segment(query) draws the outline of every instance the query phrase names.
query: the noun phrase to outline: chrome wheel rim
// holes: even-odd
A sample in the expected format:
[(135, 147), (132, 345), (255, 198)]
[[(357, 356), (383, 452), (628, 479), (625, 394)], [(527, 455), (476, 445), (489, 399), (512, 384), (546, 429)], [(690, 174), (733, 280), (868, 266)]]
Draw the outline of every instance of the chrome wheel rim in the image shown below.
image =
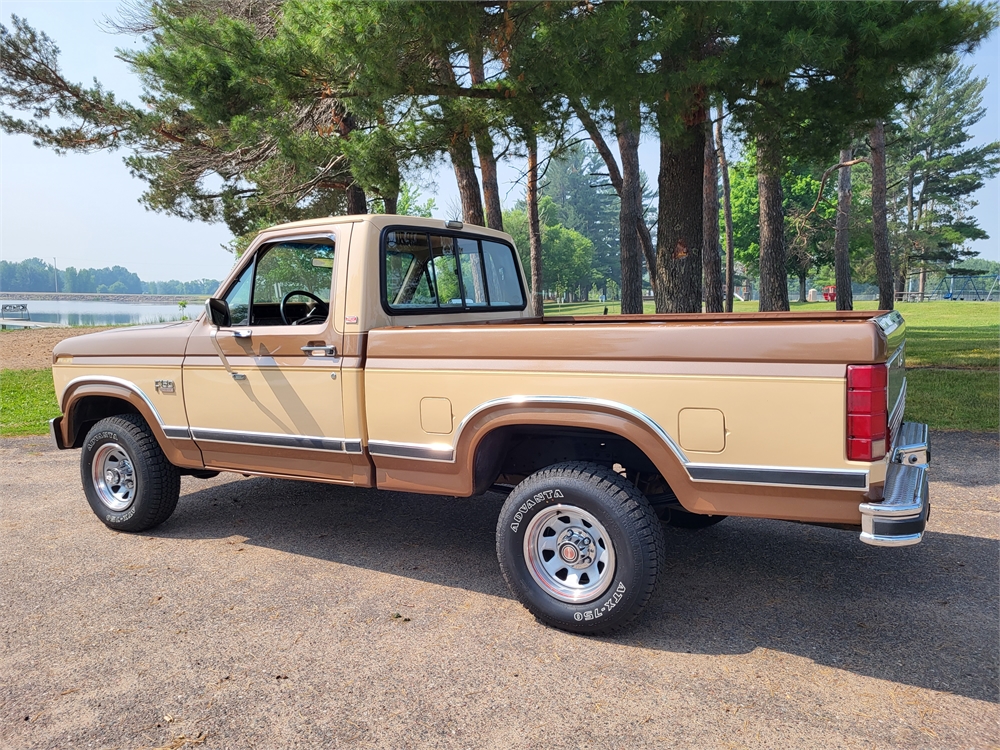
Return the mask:
[(123, 447), (116, 443), (105, 443), (98, 448), (92, 463), (92, 478), (94, 487), (102, 503), (111, 510), (117, 512), (124, 511), (133, 503), (137, 489), (137, 479), (131, 459)]
[(559, 504), (539, 512), (529, 523), (524, 538), (524, 554), (528, 569), (533, 579), (552, 597), (567, 603), (583, 603), (597, 598), (608, 589), (614, 576), (615, 558), (613, 545), (603, 525), (590, 513), (576, 506)]

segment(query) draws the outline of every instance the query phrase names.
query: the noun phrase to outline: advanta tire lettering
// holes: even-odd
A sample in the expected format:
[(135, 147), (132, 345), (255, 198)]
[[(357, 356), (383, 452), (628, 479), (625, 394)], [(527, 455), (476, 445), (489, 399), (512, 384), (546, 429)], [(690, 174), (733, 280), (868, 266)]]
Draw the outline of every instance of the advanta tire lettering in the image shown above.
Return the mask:
[(517, 532), (524, 514), (539, 503), (549, 500), (565, 497), (560, 489), (548, 490), (538, 493), (520, 506), (514, 516), (514, 520), (511, 524), (511, 530), (516, 533)]
[(118, 531), (137, 532), (152, 528), (167, 520), (176, 507), (180, 489), (180, 471), (166, 459), (147, 423), (138, 414), (122, 414), (101, 420), (92, 427), (85, 440), (81, 456), (81, 478), (86, 498), (94, 513), (105, 525)]
[(497, 552), (501, 570), (512, 593), (544, 624), (580, 634), (607, 634), (624, 626), (639, 614), (650, 598), (665, 557), (665, 545), (662, 527), (646, 498), (624, 477), (601, 465), (583, 462), (568, 462), (546, 468), (525, 479), (511, 492), (500, 514), (497, 529)]

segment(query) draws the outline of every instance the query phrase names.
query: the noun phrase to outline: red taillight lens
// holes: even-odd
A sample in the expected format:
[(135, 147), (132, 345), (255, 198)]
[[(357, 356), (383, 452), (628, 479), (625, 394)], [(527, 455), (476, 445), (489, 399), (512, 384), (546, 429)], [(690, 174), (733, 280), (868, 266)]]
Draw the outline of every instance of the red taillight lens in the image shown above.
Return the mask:
[(848, 365), (847, 370), (847, 460), (866, 461), (874, 461), (883, 458), (886, 452), (887, 436), (887, 367), (883, 364), (877, 365)]

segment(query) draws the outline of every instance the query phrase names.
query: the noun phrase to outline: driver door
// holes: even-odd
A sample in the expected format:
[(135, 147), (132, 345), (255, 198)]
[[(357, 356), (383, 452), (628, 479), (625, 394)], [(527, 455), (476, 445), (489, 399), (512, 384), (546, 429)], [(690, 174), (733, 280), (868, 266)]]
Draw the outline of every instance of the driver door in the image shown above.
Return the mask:
[(335, 236), (287, 238), (260, 244), (221, 297), (228, 309), (228, 325), (214, 326), (210, 315), (203, 316), (190, 340), (183, 367), (185, 402), (191, 433), (202, 452), (206, 467), (265, 474), (317, 478), (348, 483), (354, 478), (350, 454), (361, 451), (358, 441), (345, 441), (341, 380), (342, 331), (338, 331), (333, 317), (335, 280), (346, 273), (346, 253), (337, 253), (337, 247), (347, 248), (351, 225), (345, 225)]

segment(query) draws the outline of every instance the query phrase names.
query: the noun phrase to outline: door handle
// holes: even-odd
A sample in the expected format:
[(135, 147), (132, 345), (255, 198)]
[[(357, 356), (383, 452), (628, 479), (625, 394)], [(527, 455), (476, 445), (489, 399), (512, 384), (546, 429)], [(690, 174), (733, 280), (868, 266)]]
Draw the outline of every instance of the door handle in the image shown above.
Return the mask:
[(302, 346), (301, 350), (310, 356), (314, 356), (337, 357), (337, 350), (335, 346), (331, 345), (310, 346)]
[(249, 328), (245, 330), (233, 330), (232, 333), (234, 338), (239, 339), (248, 339), (252, 337), (252, 332)]

